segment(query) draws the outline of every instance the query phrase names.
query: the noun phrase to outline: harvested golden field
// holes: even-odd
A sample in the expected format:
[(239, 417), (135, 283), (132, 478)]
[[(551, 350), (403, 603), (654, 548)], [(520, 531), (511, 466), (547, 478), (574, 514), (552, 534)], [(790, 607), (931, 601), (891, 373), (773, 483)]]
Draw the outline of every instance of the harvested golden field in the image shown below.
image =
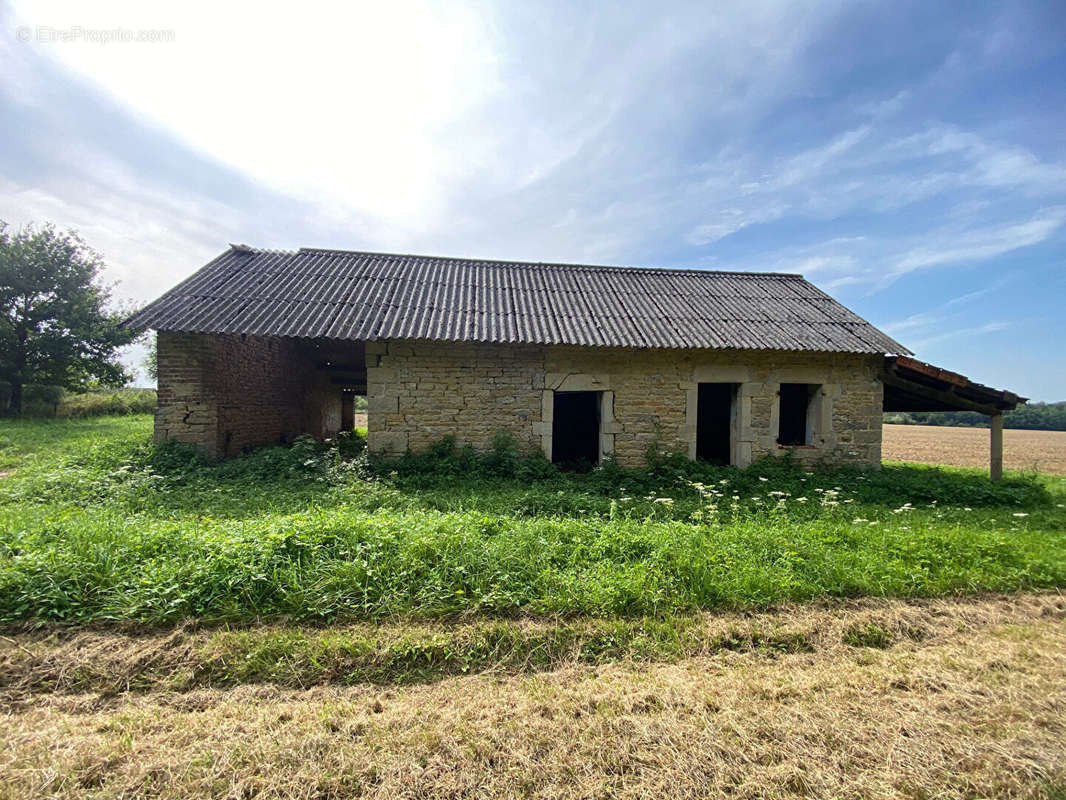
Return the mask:
[[(984, 428), (901, 425), (883, 425), (883, 456), (884, 460), (985, 468), (989, 467), (989, 430)], [(1066, 475), (1066, 431), (1041, 431), (1008, 429), (1004, 431), (1004, 468), (1009, 470), (1030, 471)]]
[(760, 642), (752, 633), (801, 633), (810, 646), (786, 653), (756, 645), (664, 662), (622, 661), (598, 665), (569, 663), (547, 672), (485, 673), (409, 686), (245, 685), (230, 689), (64, 692), (73, 671), (85, 669), (87, 658), (109, 658), (107, 671), (120, 682), (123, 670), (141, 670), (137, 651), (156, 657), (161, 647), (192, 656), (198, 631), (143, 635), (114, 633), (110, 651), (100, 647), (107, 632), (16, 633), (1, 639), (0, 797), (202, 798), (669, 797), (1063, 797), (1066, 784), (1066, 600), (1059, 593), (926, 601), (868, 600), (799, 607), (774, 613), (704, 615), (708, 631), (735, 629), (740, 641)]

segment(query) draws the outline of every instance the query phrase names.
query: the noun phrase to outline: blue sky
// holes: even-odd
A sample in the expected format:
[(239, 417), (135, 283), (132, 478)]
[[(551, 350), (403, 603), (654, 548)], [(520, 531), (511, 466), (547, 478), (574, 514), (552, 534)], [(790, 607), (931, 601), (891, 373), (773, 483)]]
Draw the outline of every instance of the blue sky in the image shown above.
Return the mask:
[[(179, 281), (233, 241), (269, 247), (321, 246), (513, 259), (800, 272), (915, 351), (923, 359), (1042, 401), (1066, 398), (1066, 7), (1061, 3), (781, 2), (707, 3), (439, 3), (411, 0), (336, 8), (333, 4), (266, 5), (45, 2), (4, 5), (0, 14), (0, 121), (0, 218), (14, 225), (47, 220), (76, 229), (105, 256), (117, 296), (143, 303)], [(133, 37), (150, 29), (160, 41), (99, 41), (116, 28)]]

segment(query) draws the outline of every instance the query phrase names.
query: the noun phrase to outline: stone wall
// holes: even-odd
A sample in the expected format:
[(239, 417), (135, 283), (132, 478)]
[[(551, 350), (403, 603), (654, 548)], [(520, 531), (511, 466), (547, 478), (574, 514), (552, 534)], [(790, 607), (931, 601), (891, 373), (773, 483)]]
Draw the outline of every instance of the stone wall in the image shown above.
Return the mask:
[[(600, 451), (627, 466), (643, 466), (650, 448), (696, 456), (697, 387), (702, 381), (737, 384), (732, 436), (732, 463), (743, 466), (762, 457), (786, 452), (777, 445), (780, 383), (806, 383), (820, 386), (810, 406), (811, 444), (793, 449), (799, 461), (878, 465), (880, 461), (882, 389), (879, 379), (881, 357), (756, 351), (677, 351), (414, 342), (366, 343), (369, 445), (372, 451), (398, 455), (409, 449), (418, 453), (448, 434), (480, 451), (491, 447), (494, 435), (503, 429), (526, 448), (541, 448), (550, 458), (555, 391), (597, 391), (601, 398)], [(304, 432), (320, 438), (334, 434), (340, 425), (340, 393), (330, 376), (315, 366), (324, 359), (321, 345), (289, 339), (160, 332), (158, 340), (159, 406), (156, 417), (156, 440), (173, 439), (202, 445), (211, 455), (228, 456), (258, 445), (289, 441)], [(362, 364), (363, 345), (354, 342), (329, 356)]]
[(470, 444), (477, 450), (488, 450), (496, 432), (503, 429), (524, 445), (539, 446), (539, 436), (534, 436), (533, 425), (541, 420), (541, 391), (544, 386), (544, 349), (538, 346), (508, 346), (432, 343), (370, 342), (366, 344), (367, 366), (368, 442), (372, 449), (398, 455), (409, 449), (418, 452), (447, 435), (455, 435), (460, 445)]
[(322, 378), (314, 373), (313, 361), (306, 357), (299, 340), (246, 336), (159, 332), (157, 340), (159, 401), (155, 421), (155, 440), (171, 439), (201, 445), (211, 455), (225, 457), (259, 445), (286, 442), (303, 433), (323, 436)]
[(701, 382), (738, 383), (732, 462), (744, 466), (762, 457), (786, 452), (776, 444), (779, 406), (777, 396), (779, 383), (811, 383), (821, 387), (811, 405), (812, 444), (792, 449), (799, 461), (880, 465), (882, 388), (878, 378), (881, 356), (751, 351), (665, 351), (563, 347), (391, 342), (367, 344), (370, 449), (391, 454), (422, 450), (446, 434), (481, 451), (488, 448), (496, 431), (505, 430), (525, 446), (542, 448), (550, 457), (553, 395), (555, 391), (602, 391), (601, 454), (613, 454), (622, 465), (643, 466), (650, 447), (695, 455), (697, 384)]

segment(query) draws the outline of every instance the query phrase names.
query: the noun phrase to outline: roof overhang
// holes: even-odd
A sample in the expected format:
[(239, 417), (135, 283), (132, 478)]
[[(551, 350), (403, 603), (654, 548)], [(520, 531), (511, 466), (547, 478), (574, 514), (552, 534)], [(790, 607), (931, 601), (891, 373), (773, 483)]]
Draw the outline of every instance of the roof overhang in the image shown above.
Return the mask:
[(1028, 399), (1005, 390), (999, 390), (973, 382), (964, 376), (906, 356), (889, 356), (885, 359), (882, 375), (884, 387), (883, 410), (889, 412), (970, 411), (991, 415), (1014, 409)]

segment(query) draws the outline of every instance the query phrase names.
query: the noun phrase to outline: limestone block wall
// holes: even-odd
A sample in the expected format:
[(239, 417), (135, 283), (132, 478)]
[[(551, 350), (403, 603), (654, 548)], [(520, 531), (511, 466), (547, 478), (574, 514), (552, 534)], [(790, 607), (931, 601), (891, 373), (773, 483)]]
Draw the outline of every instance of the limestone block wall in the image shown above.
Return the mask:
[(733, 463), (743, 466), (766, 455), (780, 455), (786, 451), (776, 444), (779, 409), (778, 391), (781, 383), (809, 383), (821, 386), (810, 406), (811, 445), (794, 449), (797, 459), (805, 463), (880, 465), (882, 387), (878, 378), (881, 356), (751, 351), (677, 351), (409, 342), (367, 343), (369, 422), (369, 447), (376, 452), (399, 454), (409, 449), (418, 452), (447, 434), (480, 450), (488, 449), (495, 431), (506, 430), (523, 445), (542, 448), (550, 458), (553, 397), (555, 391), (601, 391), (601, 454), (612, 454), (624, 466), (643, 466), (650, 447), (695, 455), (697, 385), (701, 382), (723, 382), (739, 384), (733, 435)]
[(372, 450), (400, 455), (408, 449), (418, 452), (447, 435), (455, 435), (460, 446), (468, 444), (479, 450), (489, 449), (495, 432), (506, 429), (520, 444), (539, 447), (540, 437), (534, 435), (534, 425), (541, 421), (541, 391), (544, 387), (544, 349), (537, 346), (498, 346), (467, 343), (440, 343), (370, 342), (366, 344), (367, 370), (368, 444)]
[(166, 332), (162, 331), (157, 338), (158, 374), (158, 404), (155, 420), (155, 441), (171, 439), (201, 445), (212, 455), (224, 457), (258, 445), (285, 442), (304, 432), (322, 436), (321, 402), (314, 396), (318, 385), (312, 361), (305, 356), (298, 341), (290, 339)]

